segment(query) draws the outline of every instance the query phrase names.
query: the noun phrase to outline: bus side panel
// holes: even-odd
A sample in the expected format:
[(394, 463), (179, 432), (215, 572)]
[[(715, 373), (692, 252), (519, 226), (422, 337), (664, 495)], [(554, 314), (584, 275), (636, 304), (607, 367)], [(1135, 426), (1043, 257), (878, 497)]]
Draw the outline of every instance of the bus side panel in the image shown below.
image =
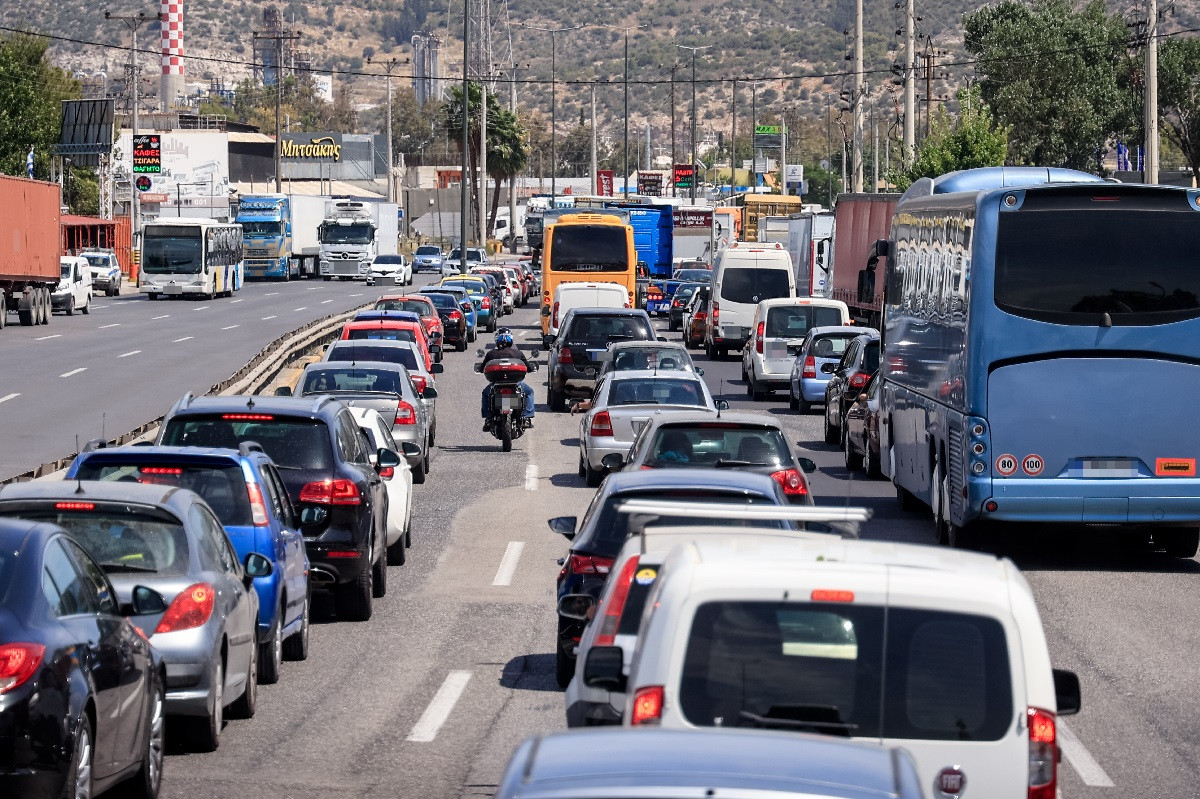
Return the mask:
[(888, 381), (884, 386), (882, 408), (886, 409), (885, 423), (881, 427), (881, 446), (885, 467), (895, 485), (906, 490), (923, 501), (930, 502), (930, 479), (931, 475), (930, 408), (925, 399), (909, 389)]

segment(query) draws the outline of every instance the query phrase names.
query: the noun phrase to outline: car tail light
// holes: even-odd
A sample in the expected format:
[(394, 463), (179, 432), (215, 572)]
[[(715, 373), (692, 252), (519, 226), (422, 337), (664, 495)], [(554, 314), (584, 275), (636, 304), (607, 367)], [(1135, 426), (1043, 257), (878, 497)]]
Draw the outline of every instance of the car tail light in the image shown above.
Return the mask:
[(1058, 750), (1056, 738), (1056, 720), (1054, 714), (1042, 709), (1031, 707), (1026, 709), (1029, 732), (1029, 760), (1028, 799), (1055, 799), (1057, 791), (1057, 770)]
[(301, 490), (298, 500), (302, 503), (338, 505), (356, 505), (361, 503), (362, 499), (357, 485), (354, 481), (343, 478), (309, 482)]
[(381, 479), (385, 480), (389, 480), (393, 478), (395, 473), (395, 467), (384, 467), (379, 469), (378, 473)]
[(360, 557), (360, 553), (355, 550), (332, 550), (324, 553), (327, 558), (351, 559)]
[(568, 559), (566, 571), (574, 574), (597, 575), (607, 575), (611, 569), (613, 562), (613, 558), (576, 554), (572, 553)]
[(56, 510), (90, 511), (95, 509), (94, 503), (88, 502), (56, 502), (54, 506)]
[(756, 334), (756, 342), (755, 347), (757, 353), (762, 354), (764, 350), (765, 321), (758, 323)]
[(565, 346), (561, 348), (559, 356), (559, 362), (563, 364), (573, 364), (573, 356), (570, 347)]
[(249, 502), (252, 514), (252, 523), (258, 526), (267, 525), (269, 521), (266, 511), (265, 501), (260, 486), (256, 483), (247, 483), (247, 489)]
[(464, 302), (460, 303), (460, 307), (465, 311), (470, 311), (474, 305), (469, 301)]
[(862, 388), (866, 385), (870, 378), (869, 374), (861, 372), (857, 372), (849, 377), (849, 386), (856, 388)]
[(613, 644), (622, 614), (638, 567), (639, 557), (635, 555), (628, 560), (617, 577), (617, 581), (613, 593), (604, 609), (597, 635), (594, 646), (609, 646)]
[(589, 435), (596, 437), (602, 436), (607, 437), (613, 436), (613, 429), (610, 414), (606, 411), (600, 411), (594, 415), (590, 426)]
[(462, 314), (458, 310), (454, 310), (449, 313), (448, 318), (453, 321), (457, 321), (462, 318)]
[(139, 468), (139, 472), (144, 475), (182, 475), (184, 469), (177, 467), (154, 467), (144, 466)]
[(415, 389), (419, 393), (424, 392), (428, 385), (426, 377), (422, 375), (409, 375)]
[(557, 327), (559, 323), (559, 316), (558, 318), (560, 302), (556, 301), (553, 305), (552, 309), (551, 322), (552, 326)]
[(661, 721), (661, 717), (663, 708), (664, 690), (662, 686), (646, 686), (637, 690), (634, 695), (632, 709), (631, 720), (632, 726), (643, 726), (658, 725)]
[(414, 406), (402, 399), (398, 404), (394, 421), (394, 425), (415, 425), (417, 418)]
[(712, 305), (712, 321), (714, 325), (719, 323), (719, 304), (715, 302)]
[(678, 308), (682, 306), (682, 304), (680, 300), (673, 300), (672, 303), (672, 307), (674, 308)]
[(855, 594), (851, 591), (832, 589), (814, 589), (810, 595), (812, 602), (853, 602)]
[(802, 378), (816, 378), (815, 356), (807, 356), (803, 364)]
[(9, 643), (0, 645), (0, 694), (3, 694), (23, 684), (34, 674), (42, 661), (45, 649), (44, 645), (33, 643)]
[(274, 419), (273, 415), (267, 414), (243, 413), (229, 413), (221, 415), (223, 420), (238, 421), (271, 421)]
[(483, 297), (481, 301), (481, 305), (480, 306), (482, 310), (490, 310), (490, 301), (487, 297)]
[(696, 321), (705, 321), (707, 318), (707, 313), (703, 311), (697, 311), (692, 318)]
[(788, 469), (775, 472), (770, 475), (775, 481), (781, 485), (786, 496), (801, 496), (809, 494), (804, 477), (798, 469)]
[(181, 591), (171, 603), (157, 625), (154, 634), (174, 632), (196, 628), (204, 625), (210, 618), (213, 610), (216, 592), (213, 586), (207, 583), (196, 583)]

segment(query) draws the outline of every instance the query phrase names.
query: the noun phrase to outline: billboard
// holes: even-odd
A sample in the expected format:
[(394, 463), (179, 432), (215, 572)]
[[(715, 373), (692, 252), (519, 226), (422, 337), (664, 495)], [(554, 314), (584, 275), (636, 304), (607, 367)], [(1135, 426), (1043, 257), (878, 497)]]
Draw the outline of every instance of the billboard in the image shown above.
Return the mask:
[(113, 140), (114, 118), (114, 99), (92, 99), (88, 100), (68, 100), (62, 102), (60, 142), (54, 148), (54, 152), (58, 155), (70, 158), (75, 166), (99, 167), (99, 155), (111, 153)]
[(614, 170), (609, 169), (605, 170), (602, 169), (597, 171), (597, 179), (596, 194), (600, 196), (614, 196)]
[(637, 179), (637, 193), (646, 196), (663, 196), (663, 175), (659, 173), (645, 173), (639, 172)]
[(695, 170), (693, 164), (675, 164), (673, 170), (674, 186), (677, 188), (691, 188), (693, 184)]
[[(121, 130), (115, 160), (118, 172), (135, 184), (141, 194), (141, 203), (148, 218), (154, 218), (153, 206), (157, 199), (161, 207), (157, 215), (227, 218), (229, 211), (229, 149), (227, 132), (211, 130), (186, 130), (139, 133), (135, 140), (130, 130)], [(148, 171), (157, 149), (158, 172)]]
[(755, 149), (770, 148), (778, 149), (782, 147), (782, 139), (784, 131), (783, 126), (773, 125), (755, 125), (754, 143)]

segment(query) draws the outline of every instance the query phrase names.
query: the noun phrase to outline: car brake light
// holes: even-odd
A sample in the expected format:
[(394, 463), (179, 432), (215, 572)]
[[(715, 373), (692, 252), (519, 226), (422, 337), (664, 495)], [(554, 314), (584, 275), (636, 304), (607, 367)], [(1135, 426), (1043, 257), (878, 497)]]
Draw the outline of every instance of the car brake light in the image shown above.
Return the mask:
[(660, 723), (663, 708), (664, 690), (662, 686), (646, 686), (637, 690), (634, 695), (631, 720), (633, 726), (656, 725)]
[(1056, 739), (1056, 721), (1054, 713), (1030, 706), (1027, 710), (1027, 718), (1029, 733), (1029, 758), (1028, 799), (1054, 799), (1057, 792), (1057, 771), (1058, 749)]
[(803, 364), (802, 378), (816, 378), (815, 356), (807, 356)]
[(421, 375), (409, 375), (415, 389), (419, 393), (424, 392), (427, 387), (427, 380), (425, 376)]
[(334, 505), (356, 505), (361, 503), (361, 495), (357, 485), (354, 481), (342, 478), (309, 482), (300, 490), (299, 501), (303, 503)]
[(453, 310), (449, 313), (448, 318), (453, 321), (457, 321), (462, 318), (462, 314), (458, 310)]
[(141, 474), (160, 475), (181, 475), (183, 472), (182, 468), (174, 467), (151, 467), (146, 466), (138, 468)]
[(395, 473), (394, 467), (384, 467), (379, 469), (378, 473), (381, 479), (385, 480), (389, 480), (393, 478)]
[(223, 420), (238, 421), (271, 421), (274, 419), (273, 415), (267, 414), (241, 413), (229, 413), (221, 415)]
[(416, 424), (416, 413), (413, 405), (402, 399), (397, 406), (394, 422), (395, 425), (412, 425)]
[(626, 562), (618, 576), (613, 593), (604, 609), (597, 635), (594, 646), (608, 646), (613, 645), (621, 616), (624, 610), (639, 563), (639, 556), (635, 555)]
[(781, 485), (786, 496), (802, 496), (808, 494), (806, 483), (802, 474), (798, 469), (788, 469), (775, 472), (770, 475), (775, 481)]
[(570, 348), (565, 346), (560, 350), (559, 362), (563, 364), (573, 364), (573, 355)]
[(0, 694), (4, 694), (26, 682), (36, 671), (42, 660), (45, 649), (44, 645), (33, 643), (7, 643), (0, 646)]
[(589, 435), (596, 437), (613, 437), (613, 429), (609, 412), (605, 411), (599, 411), (592, 419)]
[(870, 375), (862, 372), (859, 372), (852, 375), (849, 379), (849, 385), (854, 388), (863, 388), (869, 380)]
[(569, 558), (566, 571), (575, 574), (607, 575), (612, 567), (613, 559), (601, 557), (576, 554), (572, 553)]
[(154, 634), (174, 632), (191, 629), (203, 626), (210, 618), (213, 610), (216, 592), (212, 585), (205, 583), (196, 583), (186, 588), (177, 595), (159, 621)]
[(54, 506), (55, 510), (67, 510), (90, 511), (95, 509), (94, 503), (88, 502), (56, 502)]
[(552, 326), (557, 327), (558, 325), (558, 319), (559, 307), (560, 303), (557, 301), (553, 303), (552, 316)]
[(487, 297), (483, 297), (481, 301), (481, 306), (480, 306), (482, 310), (490, 310), (490, 301)]
[(252, 513), (252, 523), (259, 526), (268, 524), (269, 523), (262, 491), (257, 483), (247, 483), (248, 497)]
[(694, 320), (699, 321), (703, 321), (707, 319), (707, 313), (703, 311), (698, 311), (693, 316)]
[(764, 350), (765, 321), (758, 323), (756, 334), (756, 343), (755, 347), (757, 353), (762, 354)]
[(815, 602), (854, 602), (854, 594), (852, 591), (827, 589), (814, 589), (811, 593), (811, 600)]

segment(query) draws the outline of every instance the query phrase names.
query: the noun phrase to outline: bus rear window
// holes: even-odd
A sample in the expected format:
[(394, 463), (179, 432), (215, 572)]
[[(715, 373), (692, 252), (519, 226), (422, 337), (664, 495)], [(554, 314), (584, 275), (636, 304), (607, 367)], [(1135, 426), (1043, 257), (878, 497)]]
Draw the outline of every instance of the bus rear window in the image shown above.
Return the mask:
[(549, 257), (549, 271), (576, 272), (626, 272), (630, 268), (628, 247), (627, 230), (621, 226), (585, 225), (555, 225), (553, 232)]

